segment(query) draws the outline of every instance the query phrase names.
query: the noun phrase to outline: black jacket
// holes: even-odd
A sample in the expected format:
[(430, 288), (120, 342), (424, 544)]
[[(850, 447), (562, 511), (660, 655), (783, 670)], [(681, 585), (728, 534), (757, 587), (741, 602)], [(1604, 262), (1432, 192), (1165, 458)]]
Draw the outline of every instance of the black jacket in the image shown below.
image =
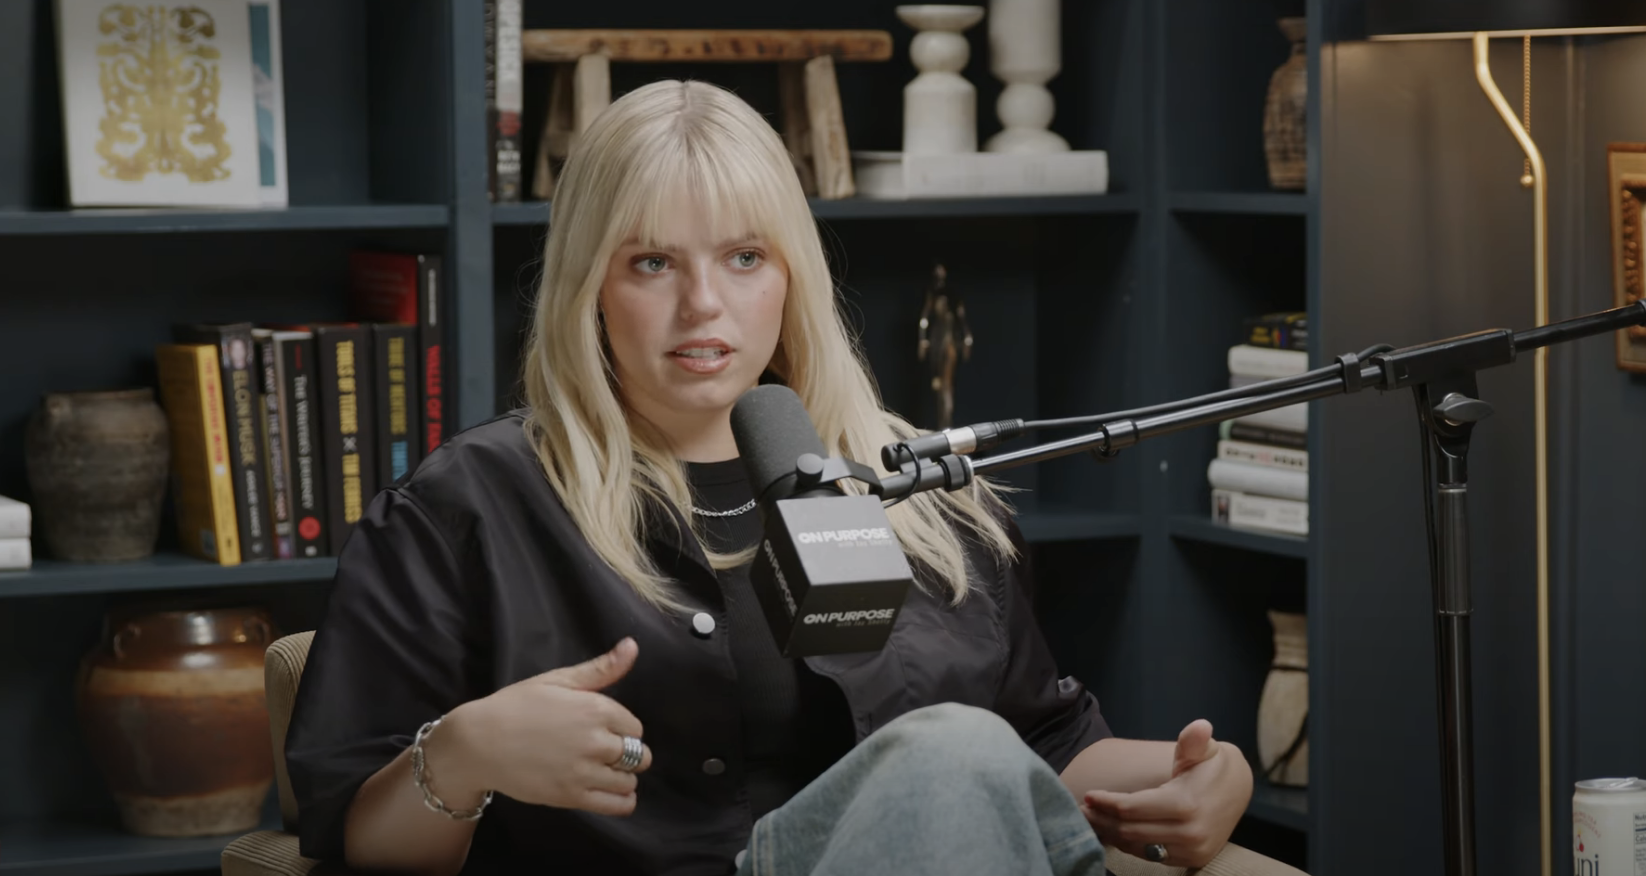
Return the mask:
[[(312, 645), (286, 741), (287, 765), (300, 812), (301, 849), (306, 857), (342, 859), (344, 813), (361, 783), (400, 753), (421, 724), (523, 678), (590, 659), (632, 634), (640, 647), (636, 666), (606, 692), (642, 721), (655, 764), (640, 777), (636, 812), (625, 819), (524, 804), (499, 795), (478, 825), (467, 872), (507, 872), (515, 860), (552, 873), (727, 874), (752, 829), (742, 776), (739, 710), (721, 590), (701, 548), (672, 509), (648, 547), (694, 606), (716, 617), (716, 631), (706, 638), (693, 634), (689, 616), (664, 615), (646, 604), (589, 547), (543, 476), (516, 412), (463, 432), (429, 456), (409, 479), (376, 495), (343, 549), (327, 611)], [(885, 648), (875, 653), (806, 658), (809, 668), (839, 683), (860, 740), (908, 710), (945, 701), (987, 707), (1002, 716), (1058, 772), (1086, 746), (1110, 734), (1093, 696), (1076, 680), (1060, 677), (1034, 620), (1023, 564), (999, 565), (980, 546), (970, 550), (974, 592), (958, 609), (913, 587)]]

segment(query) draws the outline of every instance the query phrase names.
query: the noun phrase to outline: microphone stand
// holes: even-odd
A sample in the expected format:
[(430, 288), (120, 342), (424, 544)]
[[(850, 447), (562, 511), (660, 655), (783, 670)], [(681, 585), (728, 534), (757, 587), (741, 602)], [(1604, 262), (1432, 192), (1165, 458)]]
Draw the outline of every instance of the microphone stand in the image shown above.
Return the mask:
[(1091, 433), (978, 460), (954, 454), (904, 463), (901, 472), (882, 478), (857, 463), (801, 457), (802, 480), (854, 477), (869, 483), (870, 491), (898, 502), (914, 493), (935, 488), (960, 489), (976, 475), (1088, 451), (1105, 460), (1141, 440), (1311, 400), (1373, 388), (1380, 390), (1413, 389), (1423, 444), (1427, 543), (1434, 604), (1442, 764), (1446, 873), (1450, 876), (1473, 876), (1476, 866), (1473, 799), (1470, 638), (1471, 607), (1467, 511), (1467, 456), (1473, 426), (1493, 413), (1490, 405), (1478, 397), (1476, 372), (1512, 363), (1520, 352), (1646, 323), (1646, 300), (1520, 332), (1493, 329), (1374, 354), (1364, 360), (1352, 353), (1337, 357), (1337, 374), (1303, 382), (1291, 377), (1250, 385), (1237, 397), (1196, 404), (1197, 399), (1152, 409), (1153, 415), (1088, 418), (1101, 426)]

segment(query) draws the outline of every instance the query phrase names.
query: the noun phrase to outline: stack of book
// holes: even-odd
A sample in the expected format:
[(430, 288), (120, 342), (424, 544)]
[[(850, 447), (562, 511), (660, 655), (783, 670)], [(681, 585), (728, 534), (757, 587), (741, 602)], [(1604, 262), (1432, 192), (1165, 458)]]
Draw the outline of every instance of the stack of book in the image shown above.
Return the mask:
[(410, 473), (445, 437), (443, 374), (445, 320), (440, 318), (441, 264), (438, 256), (364, 251), (351, 257), (352, 321), (290, 324), (216, 323), (174, 325), (172, 341), (155, 349), (161, 401), (171, 426), (173, 490), (181, 551), (222, 564), (337, 555), (374, 494)]
[(0, 571), (26, 570), (32, 566), (32, 555), (30, 539), (32, 518), (29, 504), (0, 495)]
[[(1213, 520), (1234, 528), (1299, 535), (1308, 533), (1308, 502), (1307, 403), (1244, 416), (1221, 423), (1216, 456), (1207, 467)], [(1247, 320), (1244, 340), (1227, 351), (1231, 388), (1299, 374), (1307, 370), (1307, 320), (1303, 312), (1265, 314)]]

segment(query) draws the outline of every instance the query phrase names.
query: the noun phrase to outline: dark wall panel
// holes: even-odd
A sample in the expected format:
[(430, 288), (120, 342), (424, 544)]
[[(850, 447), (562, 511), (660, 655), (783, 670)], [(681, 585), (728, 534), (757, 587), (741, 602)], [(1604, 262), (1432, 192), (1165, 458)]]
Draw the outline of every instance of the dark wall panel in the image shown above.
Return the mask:
[[(1323, 51), (1327, 111), (1322, 120), (1321, 352), (1324, 359), (1380, 341), (1399, 345), (1491, 327), (1525, 328), (1533, 323), (1531, 194), (1519, 187), (1521, 152), (1475, 83), (1468, 43), (1344, 44)], [(1331, 676), (1318, 686), (1335, 731), (1315, 763), (1323, 829), (1316, 838), (1319, 866), (1334, 873), (1440, 873), (1439, 741), (1436, 723), (1431, 594), (1426, 563), (1418, 439), (1411, 396), (1367, 394), (1317, 404), (1324, 483), (1316, 519), (1327, 548), (1321, 573), (1329, 601), (1317, 622)], [(1481, 872), (1533, 873), (1538, 859), (1532, 356), (1481, 375), (1481, 393), (1497, 412), (1477, 428), (1471, 460), (1470, 512), (1473, 546), (1475, 759)], [(1575, 109), (1562, 45), (1541, 41), (1534, 50), (1534, 110), (1539, 141), (1551, 167), (1564, 167), (1574, 147), (1566, 115)], [(1506, 39), (1492, 47), (1495, 75), (1518, 98), (1520, 44)]]

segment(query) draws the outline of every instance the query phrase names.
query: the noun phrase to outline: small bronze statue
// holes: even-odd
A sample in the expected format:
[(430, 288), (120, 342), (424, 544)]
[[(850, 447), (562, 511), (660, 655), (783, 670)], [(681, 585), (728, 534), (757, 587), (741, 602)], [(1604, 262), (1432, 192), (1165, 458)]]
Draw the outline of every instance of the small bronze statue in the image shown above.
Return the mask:
[(934, 266), (932, 282), (927, 291), (919, 323), (918, 359), (926, 364), (930, 390), (936, 395), (938, 414), (935, 430), (949, 429), (953, 424), (955, 369), (959, 362), (969, 360), (974, 340), (966, 319), (964, 302), (946, 291), (946, 270), (940, 263)]

